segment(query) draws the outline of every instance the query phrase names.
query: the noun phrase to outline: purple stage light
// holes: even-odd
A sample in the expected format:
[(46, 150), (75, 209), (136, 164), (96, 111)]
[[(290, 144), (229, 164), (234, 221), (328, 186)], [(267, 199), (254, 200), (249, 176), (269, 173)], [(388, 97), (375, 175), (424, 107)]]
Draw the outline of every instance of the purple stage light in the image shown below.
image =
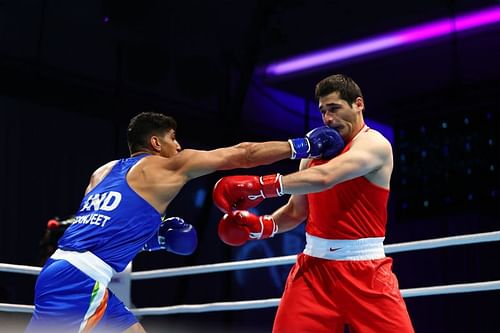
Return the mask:
[(265, 74), (268, 76), (279, 76), (303, 71), (363, 55), (364, 55), (391, 48), (399, 47), (434, 38), (491, 24), (500, 22), (500, 6), (495, 6), (489, 8), (462, 15), (452, 18), (443, 19), (424, 24), (394, 32), (338, 46), (315, 52), (313, 52), (271, 64), (265, 67)]

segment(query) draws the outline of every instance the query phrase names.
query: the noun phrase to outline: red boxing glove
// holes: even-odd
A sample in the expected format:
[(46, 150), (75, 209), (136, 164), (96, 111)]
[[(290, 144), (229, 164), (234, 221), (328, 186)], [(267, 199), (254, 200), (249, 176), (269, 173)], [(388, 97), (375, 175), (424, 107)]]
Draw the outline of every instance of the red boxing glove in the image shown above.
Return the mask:
[(224, 215), (220, 221), (218, 227), (218, 234), (221, 240), (225, 243), (232, 246), (240, 246), (252, 239), (264, 239), (272, 237), (279, 230), (274, 220), (271, 215), (258, 216), (247, 211), (243, 210), (238, 210)]
[(213, 191), (213, 199), (216, 206), (221, 210), (226, 213), (236, 209), (241, 210), (246, 210), (257, 206), (264, 198), (275, 197), (283, 195), (283, 191), (281, 179), (283, 177), (278, 173), (276, 174), (261, 176), (229, 176), (221, 178), (215, 185)]

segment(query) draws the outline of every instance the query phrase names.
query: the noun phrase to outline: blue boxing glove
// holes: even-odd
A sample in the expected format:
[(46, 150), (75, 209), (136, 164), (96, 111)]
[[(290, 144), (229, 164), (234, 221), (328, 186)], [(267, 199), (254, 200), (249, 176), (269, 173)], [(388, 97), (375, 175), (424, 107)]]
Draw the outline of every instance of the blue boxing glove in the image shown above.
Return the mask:
[(311, 158), (316, 159), (316, 158), (329, 159), (334, 157), (341, 152), (345, 145), (343, 138), (338, 131), (327, 126), (321, 126), (309, 131), (304, 138), (288, 139), (292, 149), (292, 154), (291, 159)]
[(180, 255), (189, 255), (193, 253), (197, 246), (197, 234), (195, 229), (191, 224), (187, 224), (181, 217), (171, 217), (163, 220), (163, 221), (159, 227), (158, 231), (151, 239), (147, 241), (142, 250), (147, 251), (165, 250)]

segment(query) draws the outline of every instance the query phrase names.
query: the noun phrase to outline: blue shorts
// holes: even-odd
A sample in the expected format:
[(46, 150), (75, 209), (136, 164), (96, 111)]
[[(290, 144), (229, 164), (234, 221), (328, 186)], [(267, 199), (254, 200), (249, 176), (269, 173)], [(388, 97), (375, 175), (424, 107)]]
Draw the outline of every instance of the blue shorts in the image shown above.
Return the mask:
[(42, 270), (37, 280), (35, 288), (35, 309), (31, 320), (25, 332), (49, 332), (53, 333), (60, 332), (68, 333), (73, 332), (122, 332), (137, 322), (136, 318), (114, 294), (105, 286), (89, 277), (77, 268), (65, 260), (59, 260), (49, 259)]

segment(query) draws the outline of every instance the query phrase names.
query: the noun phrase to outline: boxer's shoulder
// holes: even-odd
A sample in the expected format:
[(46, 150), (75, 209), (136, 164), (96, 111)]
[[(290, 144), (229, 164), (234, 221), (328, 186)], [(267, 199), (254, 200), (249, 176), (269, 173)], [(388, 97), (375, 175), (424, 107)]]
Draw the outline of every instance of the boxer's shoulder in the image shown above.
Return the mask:
[(360, 132), (356, 139), (352, 141), (351, 146), (354, 147), (364, 146), (373, 148), (374, 147), (384, 148), (387, 149), (391, 148), (391, 145), (387, 138), (379, 132), (370, 128), (368, 131)]
[(119, 160), (113, 160), (101, 166), (94, 171), (91, 176), (89, 184), (86, 190), (86, 193), (90, 192), (93, 188), (99, 184), (109, 173)]

